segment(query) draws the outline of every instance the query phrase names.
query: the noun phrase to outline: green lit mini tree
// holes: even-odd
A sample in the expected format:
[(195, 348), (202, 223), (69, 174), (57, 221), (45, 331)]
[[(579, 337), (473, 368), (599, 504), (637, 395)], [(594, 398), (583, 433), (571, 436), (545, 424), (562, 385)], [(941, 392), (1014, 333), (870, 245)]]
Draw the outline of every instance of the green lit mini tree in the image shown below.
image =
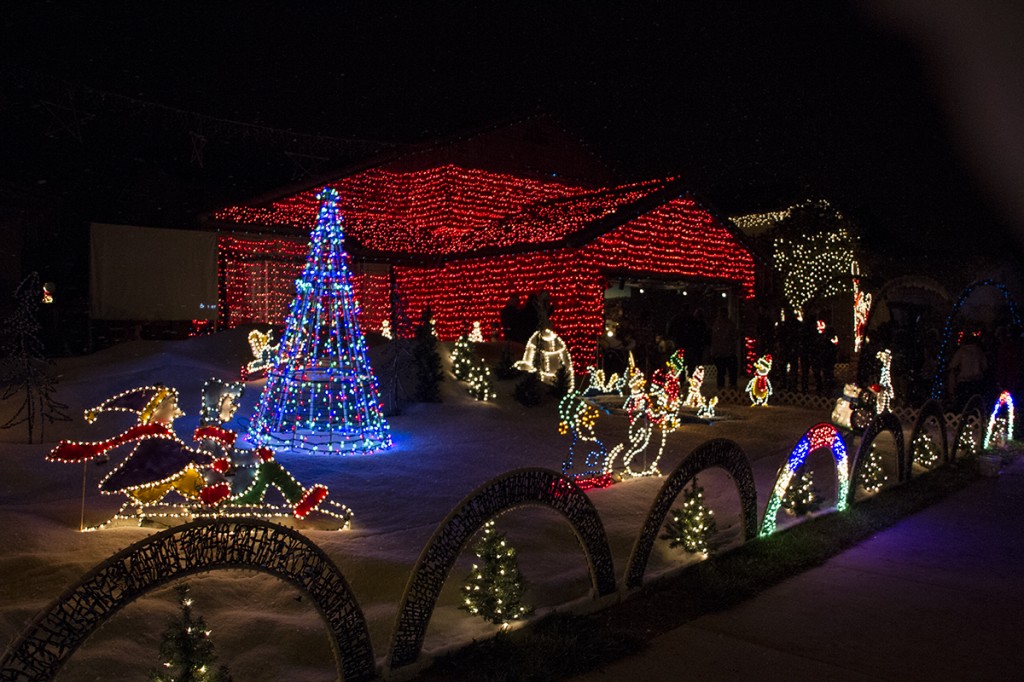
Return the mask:
[(463, 381), (467, 381), (470, 371), (473, 366), (476, 359), (476, 354), (472, 344), (469, 340), (468, 335), (461, 335), (455, 343), (451, 356), (452, 368), (452, 372), (456, 380)]
[(876, 447), (877, 443), (873, 443), (868, 455), (859, 475), (858, 482), (864, 489), (867, 493), (872, 494), (876, 493), (882, 489), (887, 480), (882, 463), (882, 458), (881, 454)]
[(202, 616), (196, 616), (193, 612), (189, 585), (183, 584), (176, 587), (180, 611), (179, 616), (169, 621), (162, 638), (160, 648), (161, 666), (150, 673), (150, 682), (233, 682), (228, 667), (222, 665), (214, 671), (213, 666), (217, 658), (214, 645), (210, 637), (211, 633)]
[(490, 368), (480, 358), (475, 358), (468, 371), (466, 379), (469, 385), (468, 390), (469, 394), (476, 400), (485, 401), (493, 400), (496, 396), (493, 377)]
[(335, 189), (324, 188), (317, 198), (321, 203), (317, 224), (312, 232), (309, 252), (301, 278), (296, 281), (296, 296), (290, 308), (275, 364), (267, 370), (267, 381), (251, 423), (250, 435), (257, 444), (313, 452), (342, 453), (365, 453), (390, 448), (391, 438), (380, 400), (378, 383), (368, 358), (366, 342), (358, 323), (358, 309), (344, 245), (341, 217), (338, 210), (339, 195)]
[(660, 538), (668, 540), (671, 548), (681, 547), (689, 553), (698, 553), (708, 557), (710, 553), (710, 540), (717, 531), (716, 523), (713, 517), (713, 512), (705, 503), (703, 489), (694, 477), (691, 486), (684, 491), (684, 502), (682, 507), (671, 510), (671, 519), (665, 524), (665, 532)]
[(494, 521), (490, 520), (484, 525), (482, 537), (473, 548), (477, 560), (463, 584), (463, 602), (459, 608), (497, 625), (507, 626), (510, 622), (524, 618), (533, 612), (533, 608), (522, 603), (521, 599), (525, 588), (525, 583), (519, 569), (516, 551), (507, 540), (505, 534), (495, 530)]
[(782, 508), (792, 516), (803, 516), (820, 508), (821, 498), (813, 483), (813, 472), (807, 467), (801, 467), (792, 480), (781, 503)]
[(939, 462), (940, 458), (939, 452), (935, 443), (926, 433), (922, 432), (917, 435), (911, 446), (915, 454), (914, 462), (926, 468), (932, 468)]

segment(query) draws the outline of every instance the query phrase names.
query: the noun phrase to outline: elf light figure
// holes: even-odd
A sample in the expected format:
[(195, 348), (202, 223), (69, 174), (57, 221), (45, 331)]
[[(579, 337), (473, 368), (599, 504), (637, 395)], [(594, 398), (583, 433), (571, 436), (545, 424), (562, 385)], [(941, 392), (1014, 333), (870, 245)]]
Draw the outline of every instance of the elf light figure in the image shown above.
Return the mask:
[(482, 332), (479, 321), (474, 321), (472, 324), (472, 329), (469, 334), (469, 341), (475, 343), (480, 343), (484, 341)]
[(881, 362), (880, 376), (877, 394), (876, 413), (881, 414), (890, 410), (891, 403), (894, 398), (894, 392), (891, 380), (891, 364), (892, 354), (890, 350), (886, 349), (880, 351), (876, 354), (876, 358)]
[(391, 329), (391, 325), (390, 321), (386, 319), (381, 322), (381, 335), (385, 338), (390, 340), (393, 339), (393, 334)]
[(700, 408), (705, 401), (701, 393), (701, 390), (705, 372), (703, 366), (698, 366), (688, 380), (688, 393), (683, 403), (683, 407), (696, 408)]
[(317, 196), (321, 203), (317, 224), (312, 233), (309, 253), (301, 279), (296, 281), (297, 292), (290, 309), (276, 362), (268, 371), (268, 379), (250, 426), (250, 436), (256, 444), (312, 452), (341, 453), (367, 453), (389, 448), (391, 441), (388, 425), (383, 416), (377, 381), (368, 359), (366, 343), (357, 320), (358, 308), (349, 271), (336, 189), (326, 188)]
[[(983, 444), (984, 449), (1003, 447), (1013, 438), (1014, 408), (1012, 397), (1008, 391), (1002, 391), (994, 407), (989, 419)], [(999, 416), (1000, 411), (1005, 407), (1006, 413), (1005, 418)]]
[[(599, 410), (583, 398), (593, 386), (595, 374), (591, 373), (589, 386), (579, 391), (569, 391), (558, 404), (559, 422), (558, 427), (560, 435), (571, 435), (568, 457), (562, 464), (562, 474), (571, 477), (582, 489), (606, 487), (612, 483), (610, 472), (610, 461), (604, 445), (596, 436), (594, 430), (599, 414)], [(580, 472), (573, 472), (577, 449), (581, 443), (586, 443), (587, 451), (584, 458), (584, 470)]]
[(768, 376), (772, 366), (772, 357), (769, 353), (756, 360), (754, 367), (755, 374), (748, 383), (745, 390), (752, 402), (752, 406), (767, 406), (768, 400), (772, 392), (772, 388), (770, 380)]
[(527, 342), (524, 353), (523, 358), (515, 363), (514, 368), (526, 372), (539, 372), (540, 379), (546, 383), (554, 383), (559, 368), (564, 366), (568, 373), (570, 391), (574, 385), (572, 362), (566, 344), (554, 331), (548, 328), (534, 333)]

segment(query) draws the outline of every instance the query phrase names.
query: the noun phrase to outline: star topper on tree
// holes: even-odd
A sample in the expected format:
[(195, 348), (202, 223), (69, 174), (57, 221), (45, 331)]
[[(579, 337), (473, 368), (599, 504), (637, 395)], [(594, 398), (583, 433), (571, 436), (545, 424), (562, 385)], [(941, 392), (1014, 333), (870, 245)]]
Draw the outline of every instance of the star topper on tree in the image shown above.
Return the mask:
[(250, 435), (257, 444), (314, 452), (341, 453), (368, 453), (389, 448), (392, 440), (380, 401), (378, 383), (367, 356), (367, 347), (357, 319), (358, 307), (345, 251), (341, 217), (338, 210), (339, 194), (326, 186), (317, 197), (321, 203), (317, 224), (312, 232), (309, 252), (301, 279), (296, 281), (297, 292), (286, 321), (286, 329), (279, 345), (275, 364), (267, 370), (267, 382), (252, 421)]

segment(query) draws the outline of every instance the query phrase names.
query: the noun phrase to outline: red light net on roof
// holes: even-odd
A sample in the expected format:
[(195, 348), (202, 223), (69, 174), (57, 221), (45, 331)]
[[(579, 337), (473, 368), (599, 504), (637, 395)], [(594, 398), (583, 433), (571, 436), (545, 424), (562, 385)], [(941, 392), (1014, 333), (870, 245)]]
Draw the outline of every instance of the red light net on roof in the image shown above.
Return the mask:
[[(330, 185), (340, 192), (346, 235), (355, 239), (363, 249), (392, 253), (443, 254), (463, 253), (484, 248), (501, 248), (525, 242), (545, 242), (560, 238), (574, 230), (662, 187), (665, 181), (657, 180), (597, 191), (550, 182), (447, 165), (427, 170), (403, 173), (374, 169), (346, 178)], [(315, 221), (318, 208), (315, 189), (261, 207), (233, 206), (215, 213), (216, 219), (241, 225), (290, 226), (305, 234)]]
[[(754, 295), (754, 259), (727, 228), (688, 197), (675, 198), (576, 247), (563, 239), (666, 186), (667, 180), (656, 180), (597, 191), (449, 165), (408, 174), (373, 169), (331, 184), (341, 192), (346, 232), (364, 249), (401, 256), (448, 257), (446, 262), (421, 266), (393, 265), (395, 285), (405, 319), (418, 320), (425, 306), (432, 308), (440, 338), (451, 341), (468, 331), (473, 321), (480, 321), (486, 337), (500, 337), (499, 311), (511, 297), (547, 290), (555, 307), (550, 322), (569, 347), (576, 365), (592, 364), (598, 337), (603, 331), (605, 273), (612, 272), (734, 282), (745, 299)], [(306, 244), (284, 239), (250, 239), (221, 235), (223, 304), (229, 326), (251, 321), (281, 322), (290, 302), (305, 253)], [(316, 218), (315, 192), (310, 190), (264, 207), (230, 207), (215, 216), (240, 225), (294, 226), (303, 239)], [(359, 273), (356, 267), (354, 279), (363, 331), (378, 331), (383, 321), (392, 317), (388, 275)]]

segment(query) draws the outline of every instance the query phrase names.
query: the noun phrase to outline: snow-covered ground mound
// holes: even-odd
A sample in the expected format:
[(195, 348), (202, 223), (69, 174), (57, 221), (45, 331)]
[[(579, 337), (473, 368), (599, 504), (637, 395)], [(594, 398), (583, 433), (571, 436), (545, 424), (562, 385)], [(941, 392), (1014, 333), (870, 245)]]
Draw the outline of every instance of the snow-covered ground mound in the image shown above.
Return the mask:
[[(476, 402), (448, 375), (440, 404), (410, 404), (401, 415), (389, 417), (395, 447), (372, 456), (316, 456), (282, 453), (277, 457), (302, 484), (324, 483), (333, 498), (355, 510), (349, 531), (303, 530), (340, 567), (368, 621), (374, 650), (379, 662), (386, 655), (399, 604), (414, 563), (436, 527), (462, 498), (492, 477), (524, 466), (559, 470), (570, 440), (558, 434), (557, 400), (549, 396), (541, 406), (527, 408), (512, 400), (513, 382), (499, 382), (496, 402)], [(80, 534), (80, 522), (93, 526), (114, 515), (122, 499), (97, 493), (97, 482), (117, 463), (76, 465), (48, 463), (43, 458), (58, 439), (95, 440), (112, 436), (131, 423), (130, 415), (105, 415), (89, 426), (82, 412), (123, 389), (159, 382), (178, 388), (186, 415), (174, 427), (186, 440), (198, 422), (199, 392), (206, 378), (234, 379), (250, 356), (244, 329), (175, 342), (129, 342), (89, 356), (58, 361), (58, 400), (67, 404), (73, 421), (46, 426), (44, 444), (20, 445), (24, 430), (0, 431), (0, 639), (6, 645), (48, 603), (109, 555), (155, 532), (151, 528), (123, 527)], [(327, 632), (313, 605), (288, 584), (263, 574), (228, 570), (191, 578), (195, 611), (205, 617), (222, 660), (240, 680), (327, 680), (336, 677)], [(566, 521), (554, 512), (533, 506), (508, 513), (497, 522), (519, 552), (520, 566), (528, 582), (526, 598), (542, 615), (556, 609), (585, 608), (591, 598), (586, 560)], [(719, 407), (731, 417), (713, 424), (688, 423), (670, 436), (660, 467), (667, 474), (694, 448), (711, 437), (732, 439), (751, 457), (761, 514), (778, 469), (805, 430), (829, 415), (791, 407), (754, 408), (726, 403)], [(143, 597), (116, 615), (75, 654), (60, 680), (140, 679), (157, 663), (160, 634), (178, 606), (169, 586)], [(604, 522), (620, 583), (633, 542), (664, 479), (643, 477), (588, 493)], [(467, 547), (446, 584), (427, 631), (424, 653), (436, 654), (494, 634), (496, 627), (457, 609), (459, 587), (468, 570), (471, 553)], [(699, 478), (718, 522), (720, 547), (740, 542), (740, 506), (726, 473), (713, 469)], [(691, 561), (687, 554), (658, 541), (647, 572), (648, 580)], [(627, 422), (624, 415), (606, 414), (597, 423), (597, 433), (609, 448), (625, 438)], [(243, 433), (263, 383), (251, 381), (231, 428)], [(827, 460), (811, 459), (826, 500), (835, 499), (834, 469)], [(0, 422), (13, 405), (0, 405)]]

